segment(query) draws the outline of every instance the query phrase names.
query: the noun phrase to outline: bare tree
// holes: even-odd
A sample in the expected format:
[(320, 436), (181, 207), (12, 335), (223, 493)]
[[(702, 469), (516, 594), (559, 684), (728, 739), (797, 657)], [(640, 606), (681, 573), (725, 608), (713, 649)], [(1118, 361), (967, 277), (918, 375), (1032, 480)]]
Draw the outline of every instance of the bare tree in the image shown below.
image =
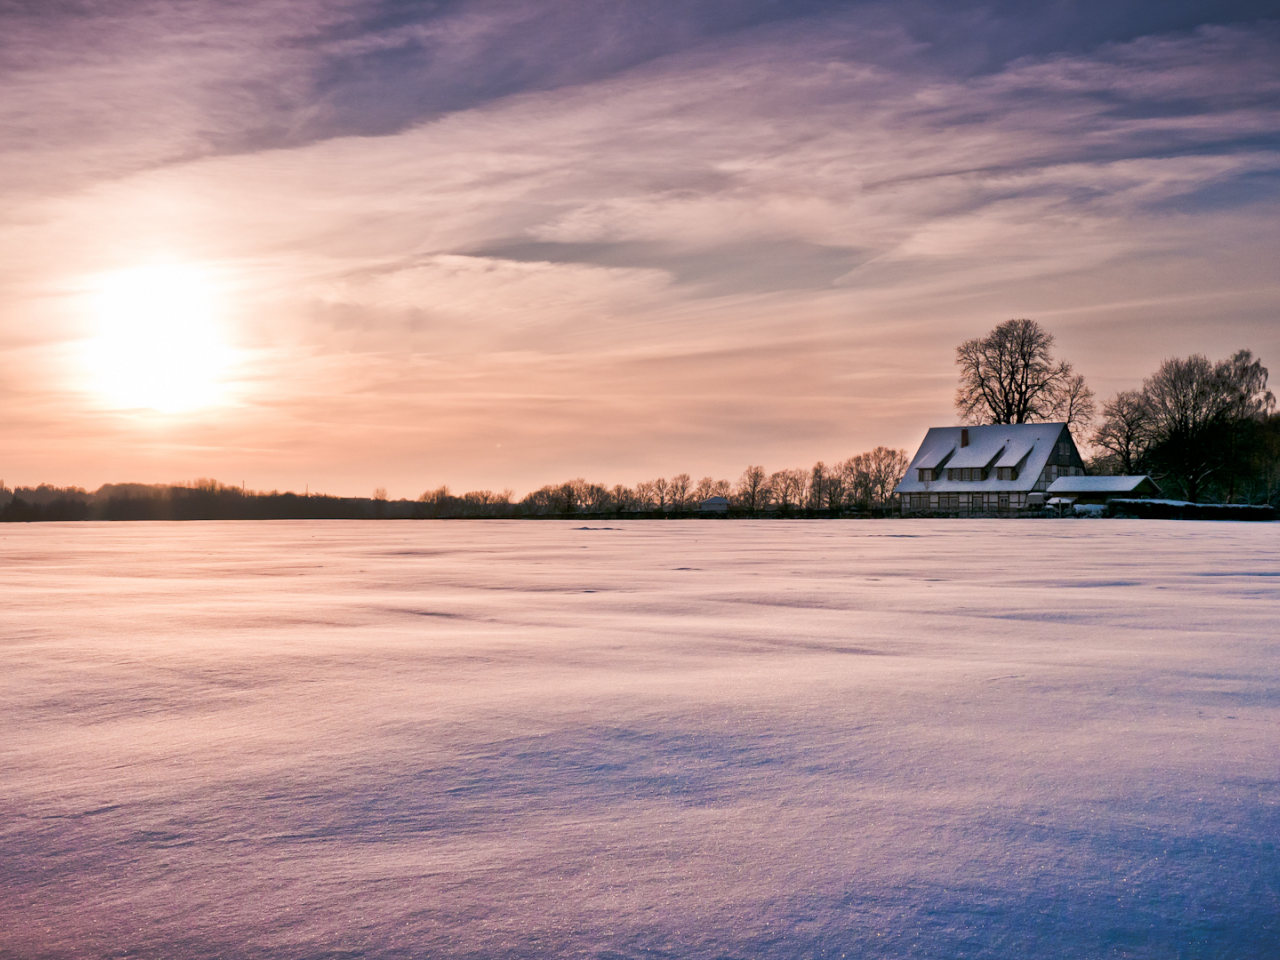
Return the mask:
[(670, 488), (668, 482), (665, 478), (658, 478), (651, 482), (657, 508), (663, 512), (667, 511), (670, 501)]
[(1092, 437), (1093, 446), (1106, 452), (1095, 463), (1094, 469), (1102, 469), (1123, 475), (1135, 474), (1140, 470), (1153, 437), (1151, 413), (1143, 392), (1130, 390), (1119, 393), (1103, 405), (1102, 422)]
[(1241, 350), (1230, 358), (1214, 364), (1201, 354), (1166, 360), (1152, 377), (1144, 382), (1143, 395), (1150, 414), (1153, 437), (1149, 455), (1155, 469), (1178, 485), (1187, 500), (1198, 501), (1210, 479), (1221, 473), (1228, 481), (1228, 498), (1234, 496), (1234, 478), (1241, 455), (1240, 435), (1247, 424), (1264, 419), (1276, 405), (1274, 395), (1266, 388), (1268, 372), (1248, 350)]
[(1066, 377), (1057, 393), (1055, 404), (1048, 417), (1051, 421), (1067, 423), (1073, 434), (1085, 435), (1096, 418), (1096, 408), (1093, 391), (1088, 388), (1083, 374), (1073, 373)]
[(487, 490), (469, 491), (460, 496), (461, 511), (464, 515), (473, 516), (484, 516), (493, 515), (496, 511), (496, 506), (500, 501), (499, 495)]
[(848, 459), (839, 466), (843, 479), (845, 503), (864, 509), (870, 507), (872, 499), (868, 455), (860, 454)]
[(644, 481), (637, 484), (635, 491), (635, 504), (637, 510), (646, 511), (653, 509), (658, 501), (658, 495), (653, 481)]
[(424, 505), (425, 514), (432, 517), (438, 517), (445, 513), (452, 498), (448, 486), (442, 486), (436, 489), (423, 492), (418, 498), (418, 502)]
[(800, 469), (785, 469), (771, 474), (768, 481), (770, 498), (777, 509), (784, 513), (803, 502), (805, 496), (807, 483), (807, 471)]
[(608, 488), (600, 484), (592, 483), (583, 483), (579, 481), (577, 492), (577, 501), (584, 511), (590, 513), (601, 513), (606, 512), (612, 508), (613, 501)]
[(556, 509), (560, 512), (567, 514), (577, 512), (581, 503), (581, 498), (587, 483), (582, 477), (574, 480), (568, 481), (556, 487)]
[(689, 503), (691, 486), (691, 478), (686, 472), (674, 476), (669, 483), (669, 495), (673, 510), (680, 511), (687, 509)]
[(442, 486), (434, 490), (429, 490), (422, 493), (418, 498), (418, 502), (432, 504), (445, 502), (450, 496), (449, 486)]
[(1260, 358), (1254, 358), (1250, 350), (1244, 348), (1228, 359), (1220, 362), (1215, 368), (1223, 379), (1232, 398), (1231, 417), (1240, 420), (1260, 420), (1270, 415), (1275, 410), (1276, 398), (1267, 387), (1269, 372), (1261, 363)]
[(808, 494), (806, 506), (810, 509), (822, 509), (827, 496), (828, 478), (828, 471), (823, 461), (818, 461), (811, 470), (808, 482)]
[(825, 472), (825, 505), (828, 510), (837, 512), (844, 508), (848, 489), (846, 472), (843, 468), (843, 464), (839, 464)]
[(614, 486), (612, 493), (612, 497), (614, 509), (619, 512), (629, 512), (637, 509), (637, 497), (635, 491), (625, 485), (619, 484)]
[(755, 465), (747, 467), (740, 479), (737, 486), (735, 495), (739, 506), (750, 512), (755, 512), (765, 506), (767, 482), (767, 474), (762, 466)]
[(522, 508), (527, 512), (539, 515), (544, 515), (555, 511), (558, 507), (560, 500), (559, 487), (548, 485), (531, 492), (525, 496), (521, 502)]
[(880, 446), (865, 455), (867, 464), (868, 484), (871, 502), (875, 505), (883, 507), (891, 502), (894, 488), (905, 474), (910, 461), (907, 451)]
[(955, 402), (963, 423), (973, 424), (1008, 424), (1068, 420), (1078, 426), (1089, 423), (1093, 416), (1092, 393), (1067, 361), (1055, 361), (1051, 354), (1054, 338), (1033, 319), (1013, 319), (1000, 324), (986, 336), (966, 341), (957, 348), (957, 364), (962, 368)]

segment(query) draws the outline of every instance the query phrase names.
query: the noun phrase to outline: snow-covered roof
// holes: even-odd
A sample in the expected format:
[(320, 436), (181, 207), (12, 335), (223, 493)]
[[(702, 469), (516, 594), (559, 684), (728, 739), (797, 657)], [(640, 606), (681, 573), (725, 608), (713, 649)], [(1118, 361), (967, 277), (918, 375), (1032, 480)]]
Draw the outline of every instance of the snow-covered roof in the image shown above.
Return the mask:
[(1017, 467), (1020, 463), (1034, 449), (1034, 444), (1023, 440), (1007, 443), (1003, 450), (1002, 455), (994, 466), (1000, 468)]
[(969, 467), (986, 468), (993, 465), (995, 460), (1001, 455), (1008, 442), (1007, 438), (1001, 435), (992, 433), (978, 434), (975, 428), (967, 428), (969, 432), (969, 446), (961, 446), (946, 466), (952, 468)]
[(1117, 494), (1134, 492), (1146, 483), (1155, 488), (1155, 492), (1159, 492), (1158, 486), (1146, 475), (1062, 477), (1054, 481), (1047, 490), (1052, 495), (1112, 493)]
[(935, 429), (930, 429), (927, 434), (911, 465), (913, 469), (921, 468), (936, 469), (948, 461), (959, 445), (959, 434), (957, 429), (954, 436), (945, 435)]
[[(1051, 423), (941, 427), (929, 429), (905, 476), (895, 489), (897, 493), (956, 492), (1028, 492), (1034, 486), (1060, 437), (1066, 432), (1066, 423)], [(918, 480), (919, 469), (939, 470), (960, 467), (982, 467), (992, 471), (986, 481)], [(997, 467), (1020, 467), (1017, 480), (997, 480), (993, 471)], [(968, 446), (961, 446), (963, 429), (968, 431)]]

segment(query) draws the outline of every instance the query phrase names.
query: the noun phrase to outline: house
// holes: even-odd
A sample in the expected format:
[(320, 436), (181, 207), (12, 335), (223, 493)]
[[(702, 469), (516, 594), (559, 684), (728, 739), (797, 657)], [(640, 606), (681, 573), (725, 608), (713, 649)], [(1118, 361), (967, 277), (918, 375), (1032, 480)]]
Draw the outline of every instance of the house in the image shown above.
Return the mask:
[(902, 515), (937, 514), (960, 516), (1007, 515), (1043, 506), (1049, 486), (1062, 477), (1084, 477), (1084, 464), (1066, 423), (1037, 423), (932, 428), (928, 431), (907, 472), (894, 490), (900, 497)]
[(1105, 504), (1114, 497), (1133, 499), (1137, 498), (1160, 497), (1160, 487), (1147, 475), (1131, 475), (1127, 476), (1114, 476), (1062, 477), (1052, 483), (1047, 492), (1050, 497), (1081, 504)]
[(700, 502), (699, 511), (706, 513), (727, 513), (730, 504), (728, 499), (722, 496), (712, 496)]

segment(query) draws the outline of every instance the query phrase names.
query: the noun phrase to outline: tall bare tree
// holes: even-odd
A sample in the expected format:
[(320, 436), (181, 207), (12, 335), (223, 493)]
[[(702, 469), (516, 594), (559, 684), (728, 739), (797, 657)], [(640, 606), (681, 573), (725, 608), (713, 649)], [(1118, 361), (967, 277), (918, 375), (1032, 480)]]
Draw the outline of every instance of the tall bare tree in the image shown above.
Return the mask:
[(847, 494), (847, 476), (840, 463), (827, 469), (825, 473), (825, 505), (828, 510), (838, 511), (844, 508)]
[(1055, 360), (1051, 354), (1054, 338), (1035, 321), (1023, 318), (1002, 322), (986, 336), (965, 341), (957, 349), (957, 364), (962, 368), (955, 403), (963, 422), (971, 424), (1013, 424), (1064, 420), (1077, 429), (1085, 426), (1094, 418), (1093, 394), (1068, 362)]
[(1103, 406), (1102, 421), (1092, 438), (1092, 446), (1106, 452), (1095, 460), (1094, 468), (1124, 475), (1135, 474), (1141, 470), (1153, 438), (1151, 415), (1145, 396), (1141, 391), (1131, 390), (1119, 393)]
[(686, 473), (674, 475), (669, 482), (668, 491), (673, 510), (681, 511), (688, 508), (690, 499), (691, 483), (690, 475)]
[(840, 464), (840, 472), (843, 478), (844, 496), (845, 503), (862, 509), (871, 506), (871, 488), (867, 454), (857, 454)]
[(670, 487), (668, 481), (664, 478), (659, 477), (652, 482), (652, 490), (655, 497), (657, 507), (661, 512), (666, 512), (670, 504)]
[(809, 509), (822, 509), (827, 495), (829, 472), (823, 461), (818, 461), (811, 470), (808, 482), (808, 495), (806, 505)]
[(735, 493), (735, 497), (739, 506), (748, 511), (753, 513), (762, 508), (765, 504), (767, 485), (767, 475), (763, 467), (758, 465), (747, 466), (738, 482)]

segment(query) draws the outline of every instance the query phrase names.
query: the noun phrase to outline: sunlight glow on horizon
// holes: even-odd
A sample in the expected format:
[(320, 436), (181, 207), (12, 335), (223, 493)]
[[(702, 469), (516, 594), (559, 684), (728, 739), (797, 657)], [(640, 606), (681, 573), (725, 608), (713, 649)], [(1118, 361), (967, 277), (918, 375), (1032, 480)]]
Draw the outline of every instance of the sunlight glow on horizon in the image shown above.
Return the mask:
[(186, 264), (155, 264), (115, 271), (102, 276), (92, 289), (90, 306), (95, 335), (86, 342), (83, 355), (92, 391), (113, 408), (148, 409), (167, 414), (187, 412), (220, 404), (227, 399), (224, 379), (234, 355), (223, 339), (221, 291), (213, 273), (207, 268)]

